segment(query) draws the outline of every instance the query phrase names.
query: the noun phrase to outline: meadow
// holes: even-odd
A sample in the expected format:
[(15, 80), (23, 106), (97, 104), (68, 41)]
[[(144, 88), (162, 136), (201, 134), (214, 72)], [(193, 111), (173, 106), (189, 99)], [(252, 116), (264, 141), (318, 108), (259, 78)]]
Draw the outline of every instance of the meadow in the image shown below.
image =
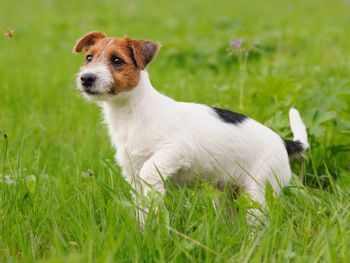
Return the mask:
[[(245, 1), (231, 0), (213, 2), (208, 0), (174, 1), (116, 1), (1, 0), (0, 8), (0, 262), (348, 262), (350, 255), (350, 141), (350, 0)], [(193, 189), (177, 189), (169, 185), (163, 208), (159, 210), (157, 223), (148, 222), (145, 232), (141, 234), (135, 215), (136, 208), (118, 167), (114, 161), (114, 154), (98, 107), (82, 99), (75, 88), (75, 75), (82, 62), (82, 55), (70, 53), (76, 40), (85, 33), (94, 29), (112, 35), (149, 39), (161, 43), (160, 53), (148, 68), (154, 87), (177, 100), (202, 103), (241, 112), (267, 125), (286, 138), (291, 138), (287, 111), (293, 106), (299, 110), (307, 127), (311, 147), (304, 157), (292, 161), (293, 177), (291, 186), (286, 188), (278, 199), (268, 191), (268, 223), (251, 237), (251, 230), (245, 219), (246, 209), (253, 205), (246, 196), (241, 195), (235, 200), (205, 184)], [(223, 205), (216, 212), (211, 201), (217, 196)], [(238, 49), (229, 45), (237, 39), (242, 39), (242, 46)]]

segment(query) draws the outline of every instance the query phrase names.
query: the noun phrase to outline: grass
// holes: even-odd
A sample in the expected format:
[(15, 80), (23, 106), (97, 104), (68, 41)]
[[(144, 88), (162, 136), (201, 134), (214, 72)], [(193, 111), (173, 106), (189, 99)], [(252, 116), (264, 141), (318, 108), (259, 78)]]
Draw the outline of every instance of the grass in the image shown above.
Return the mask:
[[(96, 1), (2, 0), (0, 4), (0, 31), (14, 30), (13, 39), (0, 34), (0, 262), (141, 262), (214, 262), (315, 262), (319, 261), (347, 262), (349, 257), (350, 235), (350, 95), (349, 72), (350, 66), (349, 1), (300, 1), (198, 1)], [(311, 145), (305, 159), (293, 161), (293, 182), (278, 199), (269, 192), (269, 223), (251, 239), (245, 220), (245, 211), (251, 205), (244, 195), (233, 201), (207, 185), (195, 190), (169, 188), (164, 204), (167, 209), (160, 209), (158, 223), (148, 226), (144, 234), (140, 234), (128, 188), (113, 160), (114, 153), (97, 107), (82, 100), (74, 87), (74, 76), (81, 63), (81, 55), (72, 55), (70, 51), (78, 37), (91, 30), (99, 30), (114, 35), (124, 35), (155, 40), (163, 44), (160, 53), (149, 69), (154, 86), (168, 95), (178, 100), (199, 102), (242, 112), (268, 125), (285, 137), (291, 136), (287, 115), (288, 109), (293, 105), (299, 109), (308, 128)], [(229, 42), (240, 38), (244, 40), (243, 47), (250, 50), (246, 62), (237, 51), (229, 48)], [(233, 218), (226, 209), (213, 210), (212, 199), (217, 196), (227, 206), (239, 208)]]

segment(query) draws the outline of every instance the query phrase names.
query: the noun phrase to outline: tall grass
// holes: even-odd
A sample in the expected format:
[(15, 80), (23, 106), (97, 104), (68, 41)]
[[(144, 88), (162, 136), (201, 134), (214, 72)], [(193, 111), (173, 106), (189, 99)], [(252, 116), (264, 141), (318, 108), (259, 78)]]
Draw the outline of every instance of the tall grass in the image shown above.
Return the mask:
[[(348, 16), (350, 5), (347, 1), (250, 1), (178, 1), (174, 2), (152, 1), (83, 1), (5, 0), (0, 3), (0, 30), (14, 29), (13, 38), (0, 34), (0, 261), (9, 262), (122, 262), (156, 261), (165, 262), (243, 262), (280, 261), (315, 262), (319, 261), (346, 262), (350, 256), (350, 180), (349, 45), (350, 41)], [(193, 101), (240, 111), (266, 124), (286, 138), (291, 136), (287, 115), (288, 109), (293, 106), (299, 109), (308, 129), (311, 147), (305, 157), (293, 162), (293, 182), (278, 199), (269, 191), (267, 197), (269, 209), (267, 224), (252, 237), (250, 227), (245, 223), (246, 211), (251, 205), (248, 197), (241, 195), (235, 200), (205, 184), (192, 189), (177, 189), (169, 185), (167, 194), (157, 216), (157, 223), (152, 225), (152, 212), (144, 234), (140, 233), (135, 212), (137, 208), (131, 198), (128, 187), (114, 161), (114, 152), (111, 147), (97, 107), (82, 100), (74, 88), (74, 76), (81, 63), (81, 56), (71, 54), (70, 50), (78, 37), (91, 30), (99, 30), (110, 34), (152, 39), (163, 44), (158, 56), (149, 69), (151, 79), (157, 89), (178, 100)], [(249, 49), (249, 55), (243, 63), (228, 43), (240, 38), (244, 40), (243, 47)], [(217, 197), (220, 204), (216, 210), (211, 201)]]

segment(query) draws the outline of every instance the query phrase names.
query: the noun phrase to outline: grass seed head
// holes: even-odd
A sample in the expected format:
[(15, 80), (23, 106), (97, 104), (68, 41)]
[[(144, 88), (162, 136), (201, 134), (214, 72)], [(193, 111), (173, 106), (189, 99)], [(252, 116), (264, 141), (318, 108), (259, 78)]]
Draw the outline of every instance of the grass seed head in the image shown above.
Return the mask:
[(5, 31), (5, 36), (10, 37), (8, 38), (13, 38), (14, 34), (14, 30), (10, 29), (9, 29)]

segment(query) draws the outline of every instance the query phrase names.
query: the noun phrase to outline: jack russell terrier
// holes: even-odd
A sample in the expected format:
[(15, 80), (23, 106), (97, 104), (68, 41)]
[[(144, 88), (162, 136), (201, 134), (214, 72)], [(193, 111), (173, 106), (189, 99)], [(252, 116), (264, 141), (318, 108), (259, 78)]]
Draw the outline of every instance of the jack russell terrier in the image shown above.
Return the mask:
[(84, 64), (77, 75), (77, 87), (84, 97), (97, 103), (102, 109), (112, 143), (116, 150), (116, 159), (122, 170), (122, 175), (138, 194), (148, 198), (150, 193), (165, 194), (164, 180), (169, 179), (182, 187), (199, 179), (216, 185), (238, 185), (251, 196), (252, 200), (265, 206), (265, 189), (268, 182), (278, 196), (283, 187), (288, 185), (291, 179), (291, 171), (289, 163), (289, 157), (302, 153), (309, 147), (306, 130), (298, 111), (292, 108), (289, 112), (290, 124), (294, 137), (292, 141), (284, 139), (267, 127), (248, 117), (228, 110), (210, 107), (202, 104), (178, 102), (158, 92), (151, 84), (146, 67), (154, 58), (160, 46), (150, 41), (127, 38), (108, 37), (101, 32), (91, 32), (78, 39), (73, 52), (85, 51)]

